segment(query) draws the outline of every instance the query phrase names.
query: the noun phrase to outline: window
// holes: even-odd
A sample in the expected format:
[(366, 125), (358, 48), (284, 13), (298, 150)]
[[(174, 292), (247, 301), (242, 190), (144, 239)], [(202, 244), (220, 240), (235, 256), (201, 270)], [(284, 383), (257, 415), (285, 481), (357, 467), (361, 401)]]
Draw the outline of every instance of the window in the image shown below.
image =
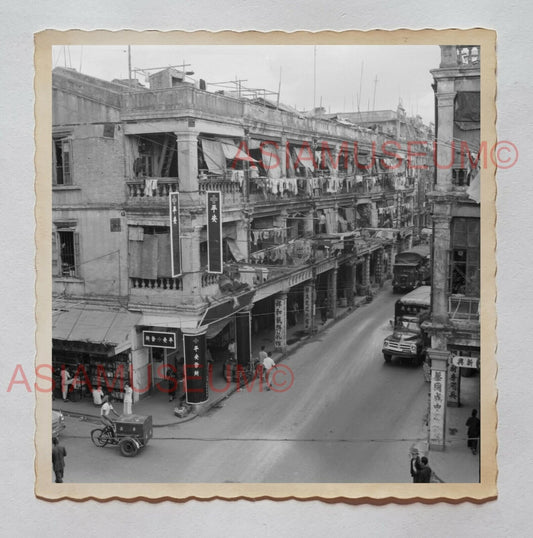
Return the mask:
[(480, 289), (480, 221), (476, 218), (454, 218), (452, 222), (452, 231), (450, 255), (449, 280), (449, 291), (453, 294), (461, 294), (475, 297), (479, 297)]
[(57, 276), (70, 277), (74, 277), (78, 276), (79, 270), (80, 251), (79, 246), (79, 234), (71, 229), (58, 227), (58, 231), (53, 233), (52, 242), (52, 264), (53, 274)]
[(53, 138), (53, 182), (57, 185), (72, 185), (71, 162), (71, 140), (67, 138)]

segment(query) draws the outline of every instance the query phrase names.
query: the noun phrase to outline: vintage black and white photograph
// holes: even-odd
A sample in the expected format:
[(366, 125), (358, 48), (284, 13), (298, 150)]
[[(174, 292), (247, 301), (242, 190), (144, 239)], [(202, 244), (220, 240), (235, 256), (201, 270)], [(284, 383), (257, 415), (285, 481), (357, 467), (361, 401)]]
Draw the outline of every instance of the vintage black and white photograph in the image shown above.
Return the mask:
[(483, 54), (494, 55), (481, 41), (439, 39), (437, 32), (430, 42), (414, 44), (314, 43), (233, 43), (154, 45), (125, 40), (120, 44), (55, 44), (49, 48), (51, 128), (41, 146), (52, 154), (39, 179), (51, 193), (47, 271), (51, 271), (49, 349), (41, 350), (41, 406), (52, 406), (51, 421), (45, 428), (54, 464), (37, 478), (48, 492), (72, 484), (214, 484), (227, 485), (254, 484), (412, 484), (406, 496), (425, 497), (424, 482), (434, 486), (493, 484), (494, 466), (483, 475), (484, 462), (494, 463), (495, 430), (483, 416), (494, 413), (493, 379), (483, 372), (493, 366), (493, 277), (481, 257), (494, 258), (492, 236), (485, 238), (482, 215), (491, 216), (491, 170), (509, 158), (482, 129), (486, 106), (494, 107), (494, 96), (482, 93)]

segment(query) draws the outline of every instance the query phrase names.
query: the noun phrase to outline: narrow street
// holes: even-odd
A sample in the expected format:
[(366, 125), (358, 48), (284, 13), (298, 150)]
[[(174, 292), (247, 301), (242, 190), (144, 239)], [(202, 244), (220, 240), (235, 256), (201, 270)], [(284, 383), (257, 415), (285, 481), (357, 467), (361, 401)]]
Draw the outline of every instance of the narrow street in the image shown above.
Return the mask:
[(180, 425), (154, 429), (154, 437), (145, 450), (133, 459), (123, 458), (116, 447), (96, 448), (88, 437), (94, 425), (68, 418), (63, 440), (69, 454), (66, 478), (69, 482), (240, 482), (256, 483), (297, 482), (343, 482), (348, 483), (409, 482), (408, 450), (414, 439), (423, 437), (428, 387), (420, 369), (394, 361), (385, 365), (381, 352), (381, 343), (390, 330), (389, 323), (397, 297), (387, 284), (373, 302), (356, 310), (303, 345), (279, 366), (275, 381), (278, 390), (260, 392), (258, 383), (235, 393), (219, 408), (212, 409), (204, 416)]

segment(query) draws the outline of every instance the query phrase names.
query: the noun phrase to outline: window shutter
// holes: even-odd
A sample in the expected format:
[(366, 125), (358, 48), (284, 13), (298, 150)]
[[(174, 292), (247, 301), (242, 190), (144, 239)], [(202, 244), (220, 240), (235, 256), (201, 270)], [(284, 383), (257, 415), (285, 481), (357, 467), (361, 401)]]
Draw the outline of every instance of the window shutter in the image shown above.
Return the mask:
[(62, 142), (63, 167), (63, 180), (65, 185), (72, 185), (71, 162), (72, 164), (71, 157), (72, 159), (71, 150), (71, 139), (63, 139)]
[(58, 275), (59, 273), (59, 266), (60, 268), (59, 259), (59, 254), (57, 246), (58, 242), (57, 241), (57, 234), (54, 230), (52, 233), (52, 275)]
[(75, 232), (73, 234), (74, 251), (75, 269), (75, 274), (76, 276), (80, 276), (80, 265), (81, 261), (80, 254), (80, 246), (79, 233)]

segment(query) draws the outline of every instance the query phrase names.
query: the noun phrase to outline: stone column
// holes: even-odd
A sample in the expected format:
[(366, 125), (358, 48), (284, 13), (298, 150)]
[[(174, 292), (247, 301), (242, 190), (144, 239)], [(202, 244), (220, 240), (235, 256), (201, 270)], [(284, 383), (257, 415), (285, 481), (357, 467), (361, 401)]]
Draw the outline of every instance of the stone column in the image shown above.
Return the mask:
[(282, 292), (275, 297), (275, 322), (274, 345), (275, 349), (284, 353), (285, 353), (287, 346), (287, 292)]
[(236, 354), (238, 365), (245, 367), (249, 365), (250, 359), (252, 354), (251, 351), (251, 312), (249, 308), (236, 312), (235, 317), (235, 332)]
[(183, 132), (176, 132), (177, 139), (179, 190), (181, 192), (194, 192), (198, 191), (198, 142), (197, 133), (189, 131)]
[(187, 403), (198, 405), (207, 401), (209, 397), (208, 370), (206, 351), (206, 327), (199, 330), (191, 329), (182, 329), (183, 335), (183, 344), (185, 364), (185, 390)]
[(430, 394), (429, 411), (429, 448), (435, 450), (444, 450), (445, 446), (446, 420), (446, 401), (448, 392), (447, 381), (447, 375), (449, 356), (449, 352), (435, 349), (428, 349), (428, 355), (431, 366)]
[(447, 405), (450, 407), (460, 407), (460, 386), (461, 382), (460, 367), (453, 365), (450, 359), (448, 366), (448, 390)]
[(183, 298), (179, 300), (188, 304), (193, 304), (202, 301), (200, 294), (201, 288), (200, 257), (200, 238), (201, 226), (195, 226), (192, 228), (186, 228), (182, 229), (181, 243), (182, 253), (182, 268), (184, 273), (182, 277), (183, 289)]
[(287, 157), (286, 153), (287, 137), (284, 135), (282, 135), (279, 149), (278, 154), (280, 159), (281, 173), (281, 177), (288, 177), (287, 170)]
[(454, 127), (454, 102), (456, 94), (454, 90), (454, 78), (448, 79), (439, 79), (437, 88), (438, 124), (438, 132), (436, 162), (437, 172), (436, 190), (441, 191), (449, 191), (451, 186), (452, 168), (454, 157), (454, 139), (453, 135)]
[(334, 320), (337, 315), (337, 288), (338, 268), (334, 268), (329, 272), (328, 279), (328, 302), (331, 316)]
[(305, 283), (304, 288), (303, 308), (304, 316), (304, 330), (311, 335), (314, 331), (314, 322), (315, 300), (315, 282), (314, 278), (310, 281)]
[(433, 218), (434, 228), (433, 239), (434, 243), (432, 265), (432, 318), (434, 323), (446, 323), (448, 320), (448, 288), (447, 284), (448, 280), (448, 251), (450, 247), (450, 217), (446, 214), (449, 208), (443, 204), (435, 204), (435, 211), (443, 211), (445, 214), (435, 214)]

